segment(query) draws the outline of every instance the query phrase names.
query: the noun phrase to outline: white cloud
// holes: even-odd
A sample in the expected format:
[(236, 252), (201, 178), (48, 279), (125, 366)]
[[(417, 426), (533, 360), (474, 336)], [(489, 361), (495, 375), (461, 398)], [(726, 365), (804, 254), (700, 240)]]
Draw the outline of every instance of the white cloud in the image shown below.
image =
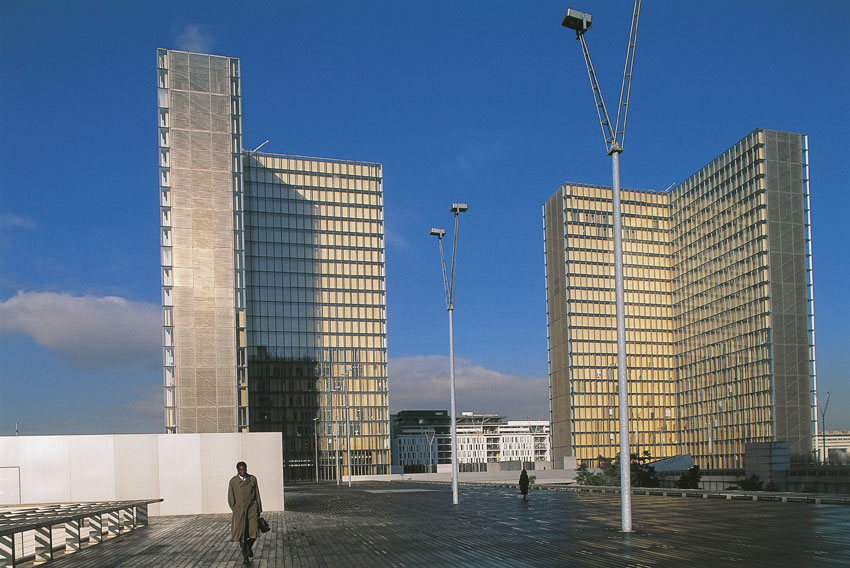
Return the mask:
[[(483, 413), (496, 413), (505, 415), (510, 419), (549, 419), (549, 404), (548, 377), (520, 377), (506, 374), (487, 368), (465, 359), (455, 357), (456, 392), (456, 412), (468, 410)], [(392, 412), (410, 409), (450, 409), (449, 359), (445, 356), (424, 355), (390, 359), (388, 364), (390, 405)]]
[(398, 251), (405, 251), (410, 247), (402, 232), (397, 232), (395, 227), (407, 228), (409, 224), (403, 215), (395, 214), (391, 212), (385, 212), (385, 228), (384, 226), (386, 244), (388, 248), (392, 248)]
[(189, 24), (178, 34), (176, 40), (178, 49), (188, 51), (202, 53), (206, 53), (210, 52), (213, 42), (212, 37), (202, 32), (198, 25), (193, 24)]
[(463, 143), (463, 147), (457, 151), (454, 164), (457, 170), (467, 173), (475, 172), (488, 165), (499, 160), (509, 152), (510, 146), (508, 139), (500, 135), (484, 136), (476, 135), (470, 137)]
[(31, 219), (27, 217), (17, 215), (9, 212), (0, 214), (0, 229), (11, 229), (15, 228), (32, 229), (35, 227), (35, 222)]
[(30, 218), (12, 213), (6, 212), (0, 214), (0, 248), (11, 248), (12, 244), (12, 240), (10, 236), (13, 231), (21, 229), (27, 230), (31, 230), (36, 227), (36, 223)]
[(118, 297), (73, 296), (68, 294), (19, 291), (16, 295), (0, 303), (0, 335), (25, 334), (39, 345), (53, 351), (73, 366), (88, 370), (123, 367), (154, 369), (160, 366), (161, 342), (161, 314), (159, 305), (131, 301)]
[(407, 240), (402, 235), (387, 227), (385, 227), (385, 238), (387, 247), (399, 251), (406, 251), (409, 247)]

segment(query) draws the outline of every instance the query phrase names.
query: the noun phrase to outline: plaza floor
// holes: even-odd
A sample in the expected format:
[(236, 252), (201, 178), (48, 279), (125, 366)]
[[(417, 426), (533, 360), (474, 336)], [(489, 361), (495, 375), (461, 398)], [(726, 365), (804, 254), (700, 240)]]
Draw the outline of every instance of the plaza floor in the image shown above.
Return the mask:
[[(459, 506), (452, 505), (450, 486), (434, 484), (370, 483), (353, 485), (297, 485), (286, 487), (284, 512), (264, 513), (273, 530), (258, 540), (251, 566), (256, 568), (287, 567), (414, 567), (425, 566), (646, 568), (651, 567), (789, 567), (850, 566), (850, 508), (838, 505), (737, 501), (633, 495), (633, 533), (620, 533), (619, 495), (533, 490), (525, 503), (512, 488), (460, 486)], [(148, 527), (51, 562), (54, 568), (161, 567), (243, 567), (237, 544), (229, 542), (229, 514), (176, 517), (152, 517)]]

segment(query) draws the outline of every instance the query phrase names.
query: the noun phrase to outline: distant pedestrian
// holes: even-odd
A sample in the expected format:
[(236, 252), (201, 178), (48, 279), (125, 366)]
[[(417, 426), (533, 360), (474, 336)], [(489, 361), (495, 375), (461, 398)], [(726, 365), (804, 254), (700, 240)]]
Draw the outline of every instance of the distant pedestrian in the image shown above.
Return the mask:
[(262, 512), (261, 500), (256, 477), (247, 473), (247, 463), (239, 461), (236, 466), (237, 474), (229, 481), (228, 494), (228, 504), (232, 511), (231, 540), (235, 542), (240, 542), (244, 563), (249, 563), (253, 553), (252, 547), (257, 537), (259, 516)]
[(519, 492), (522, 494), (524, 502), (527, 498), (529, 486), (529, 478), (526, 470), (524, 468), (521, 472), (519, 480)]

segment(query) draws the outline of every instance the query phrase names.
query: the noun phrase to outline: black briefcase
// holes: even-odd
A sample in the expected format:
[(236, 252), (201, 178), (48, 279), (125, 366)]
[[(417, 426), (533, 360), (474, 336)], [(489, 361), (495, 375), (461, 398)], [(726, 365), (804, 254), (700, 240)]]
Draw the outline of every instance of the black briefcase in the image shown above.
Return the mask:
[(258, 519), (258, 528), (262, 533), (266, 533), (270, 531), (270, 527), (268, 523), (264, 518), (260, 517)]

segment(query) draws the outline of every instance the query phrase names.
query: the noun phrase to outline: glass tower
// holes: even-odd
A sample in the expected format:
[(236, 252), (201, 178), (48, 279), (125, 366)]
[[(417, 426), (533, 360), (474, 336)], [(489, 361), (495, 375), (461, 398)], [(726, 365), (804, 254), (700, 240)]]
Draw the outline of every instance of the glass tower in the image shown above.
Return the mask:
[(175, 433), (282, 431), (285, 479), (337, 478), (348, 475), (389, 473), (389, 422), (387, 396), (385, 268), (383, 226), (382, 168), (380, 164), (260, 153), (242, 150), (240, 59), (158, 48), (157, 57), (163, 328), (163, 361), (166, 431)]
[(386, 315), (382, 180), (381, 164), (279, 155), (247, 153), (243, 157), (245, 182), (245, 250), (248, 344), (249, 420), (252, 431), (283, 431), (285, 468), (289, 479), (315, 479), (315, 460), (318, 451), (320, 478), (335, 479), (338, 462), (340, 475), (347, 476), (349, 453), (354, 474), (389, 473), (389, 423), (387, 389)]
[[(756, 130), (677, 186), (666, 192), (624, 191), (622, 196), (631, 451), (661, 457), (688, 452), (703, 469), (741, 468), (746, 442), (790, 441), (792, 455), (809, 456), (816, 427), (814, 330), (806, 136), (767, 130)], [(613, 247), (610, 188), (565, 183), (543, 206), (553, 450), (555, 459), (574, 454), (580, 461), (616, 455), (619, 445), (616, 388), (616, 324), (614, 314)]]
[[(611, 188), (565, 183), (544, 205), (546, 275), (553, 452), (556, 457), (575, 455), (580, 461), (616, 455), (619, 450), (618, 387), (613, 238), (613, 206)], [(624, 190), (621, 195), (624, 265), (624, 281), (630, 422), (633, 452), (649, 451), (653, 457), (668, 457), (676, 454), (676, 406), (673, 376), (669, 198), (669, 194)]]

